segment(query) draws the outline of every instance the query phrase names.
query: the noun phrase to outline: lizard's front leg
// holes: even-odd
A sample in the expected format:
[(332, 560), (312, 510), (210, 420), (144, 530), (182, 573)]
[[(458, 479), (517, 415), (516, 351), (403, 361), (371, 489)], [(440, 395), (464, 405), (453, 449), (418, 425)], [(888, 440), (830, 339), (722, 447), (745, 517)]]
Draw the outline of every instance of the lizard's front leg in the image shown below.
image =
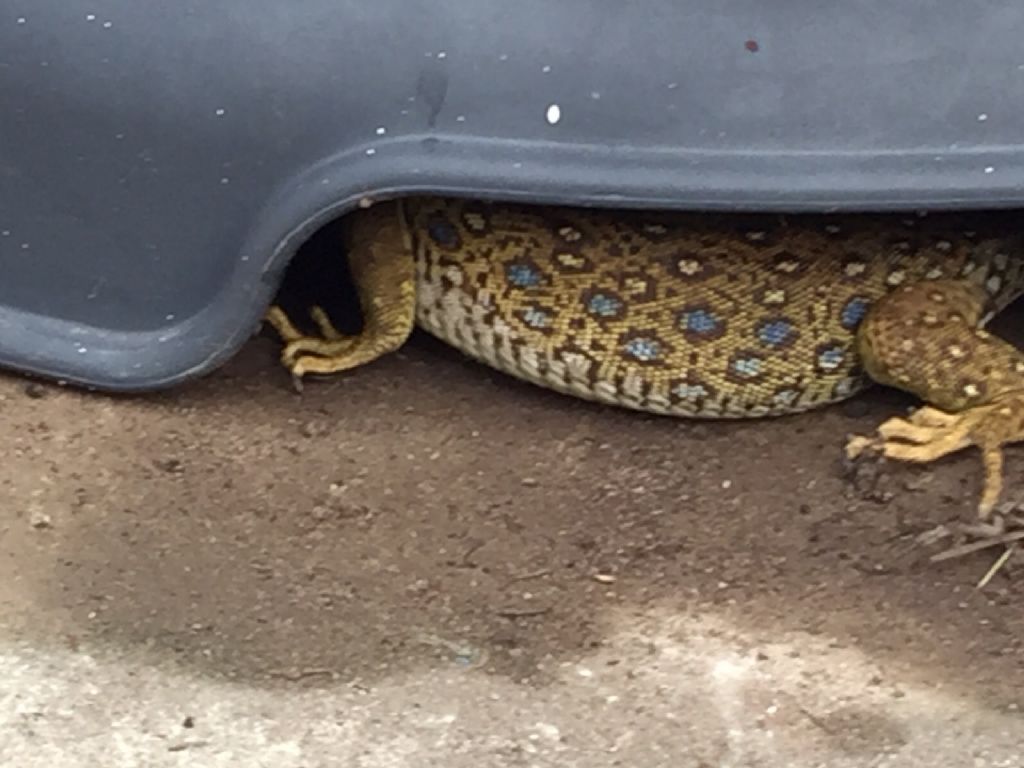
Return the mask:
[(985, 295), (977, 286), (955, 281), (933, 281), (910, 286), (878, 301), (858, 331), (858, 348), (868, 373), (876, 380), (912, 392), (929, 403), (907, 419), (893, 418), (880, 425), (874, 438), (852, 437), (846, 447), (850, 459), (868, 450), (899, 461), (928, 463), (972, 445), (981, 449), (985, 476), (978, 512), (983, 520), (991, 515), (1003, 488), (1003, 446), (1024, 440), (1024, 357), (1018, 349), (978, 328), (985, 306)]

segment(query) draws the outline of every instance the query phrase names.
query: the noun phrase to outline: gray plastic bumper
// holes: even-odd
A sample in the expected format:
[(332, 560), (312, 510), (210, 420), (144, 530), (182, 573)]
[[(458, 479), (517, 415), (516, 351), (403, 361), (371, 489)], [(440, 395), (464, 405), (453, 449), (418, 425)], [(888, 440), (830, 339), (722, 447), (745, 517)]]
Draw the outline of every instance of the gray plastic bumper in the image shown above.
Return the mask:
[(804, 210), (1013, 206), (1024, 201), (1024, 2), (995, 0), (937, 4), (931, 0), (768, 3), (758, 0), (515, 0), (165, 0), (6, 0), (0, 17), (0, 365), (107, 389), (136, 390), (167, 386), (207, 371), (228, 359), (255, 329), (292, 253), (309, 233), (365, 196), (422, 191), (614, 206)]

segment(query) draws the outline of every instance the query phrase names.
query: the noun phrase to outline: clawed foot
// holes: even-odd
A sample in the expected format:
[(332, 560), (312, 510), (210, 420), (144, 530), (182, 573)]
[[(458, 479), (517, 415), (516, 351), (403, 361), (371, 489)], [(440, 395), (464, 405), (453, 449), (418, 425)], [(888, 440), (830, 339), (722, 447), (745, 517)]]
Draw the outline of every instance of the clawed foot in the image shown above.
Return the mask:
[(1002, 445), (1021, 438), (1013, 417), (1019, 418), (1020, 408), (1024, 403), (1024, 393), (1012, 393), (1008, 397), (955, 414), (927, 406), (920, 408), (908, 418), (891, 418), (879, 426), (876, 437), (854, 436), (847, 441), (846, 454), (849, 459), (855, 459), (867, 453), (873, 453), (897, 460), (923, 463), (933, 461), (972, 445), (981, 448), (985, 472), (983, 491), (978, 507), (979, 518), (984, 522), (989, 519), (1000, 497), (1003, 486), (1003, 464)]
[(349, 370), (371, 362), (401, 346), (411, 332), (415, 309), (415, 297), (405, 283), (395, 289), (406, 292), (392, 306), (370, 301), (362, 332), (357, 335), (344, 335), (335, 328), (326, 314), (320, 307), (313, 306), (309, 313), (321, 333), (320, 337), (302, 333), (279, 307), (271, 307), (266, 316), (266, 322), (272, 326), (286, 343), (281, 354), (281, 362), (291, 373), (295, 389), (301, 392), (303, 377), (308, 374), (325, 375)]
[(357, 336), (345, 336), (336, 329), (322, 308), (318, 306), (311, 307), (310, 315), (321, 333), (320, 337), (308, 335), (299, 330), (279, 306), (269, 308), (265, 319), (275, 330), (285, 343), (280, 358), (281, 362), (291, 372), (293, 385), (298, 393), (303, 391), (302, 380), (307, 373), (331, 373), (351, 367), (348, 361), (361, 338)]

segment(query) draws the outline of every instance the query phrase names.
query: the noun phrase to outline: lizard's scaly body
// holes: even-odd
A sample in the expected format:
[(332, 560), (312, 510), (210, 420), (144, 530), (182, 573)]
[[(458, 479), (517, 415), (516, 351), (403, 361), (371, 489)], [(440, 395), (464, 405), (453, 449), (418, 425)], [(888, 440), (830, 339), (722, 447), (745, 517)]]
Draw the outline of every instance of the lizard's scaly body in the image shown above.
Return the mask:
[[(600, 211), (467, 202), (444, 199), (418, 199), (377, 205), (353, 214), (346, 243), (367, 326), (361, 337), (342, 337), (318, 314), (324, 338), (305, 337), (275, 308), (269, 317), (288, 343), (282, 359), (295, 375), (335, 372), (363, 364), (401, 345), (415, 323), (466, 354), (514, 376), (573, 396), (646, 411), (689, 417), (726, 418), (782, 415), (845, 399), (869, 384), (867, 375), (916, 393), (942, 409), (966, 412), (1024, 388), (1024, 356), (978, 329), (981, 313), (999, 311), (1024, 291), (1024, 240), (1002, 222), (989, 231), (963, 232), (926, 219), (854, 216), (806, 219), (793, 224), (782, 217)], [(883, 296), (900, 295), (888, 311)]]

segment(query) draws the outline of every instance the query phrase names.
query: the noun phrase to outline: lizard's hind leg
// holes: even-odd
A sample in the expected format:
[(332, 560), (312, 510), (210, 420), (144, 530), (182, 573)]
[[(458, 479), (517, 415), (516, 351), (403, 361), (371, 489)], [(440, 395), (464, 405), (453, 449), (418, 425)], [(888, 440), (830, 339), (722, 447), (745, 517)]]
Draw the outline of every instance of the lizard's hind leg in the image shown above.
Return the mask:
[(305, 374), (330, 374), (358, 367), (399, 348), (407, 339), (413, 328), (415, 317), (415, 264), (408, 237), (397, 204), (385, 203), (370, 209), (353, 213), (345, 238), (350, 268), (356, 287), (364, 322), (362, 333), (348, 336), (337, 331), (323, 310), (315, 306), (310, 309), (310, 315), (319, 328), (320, 336), (307, 335), (298, 330), (280, 307), (272, 307), (265, 318), (286, 343), (280, 359), (291, 372), (298, 386)]

